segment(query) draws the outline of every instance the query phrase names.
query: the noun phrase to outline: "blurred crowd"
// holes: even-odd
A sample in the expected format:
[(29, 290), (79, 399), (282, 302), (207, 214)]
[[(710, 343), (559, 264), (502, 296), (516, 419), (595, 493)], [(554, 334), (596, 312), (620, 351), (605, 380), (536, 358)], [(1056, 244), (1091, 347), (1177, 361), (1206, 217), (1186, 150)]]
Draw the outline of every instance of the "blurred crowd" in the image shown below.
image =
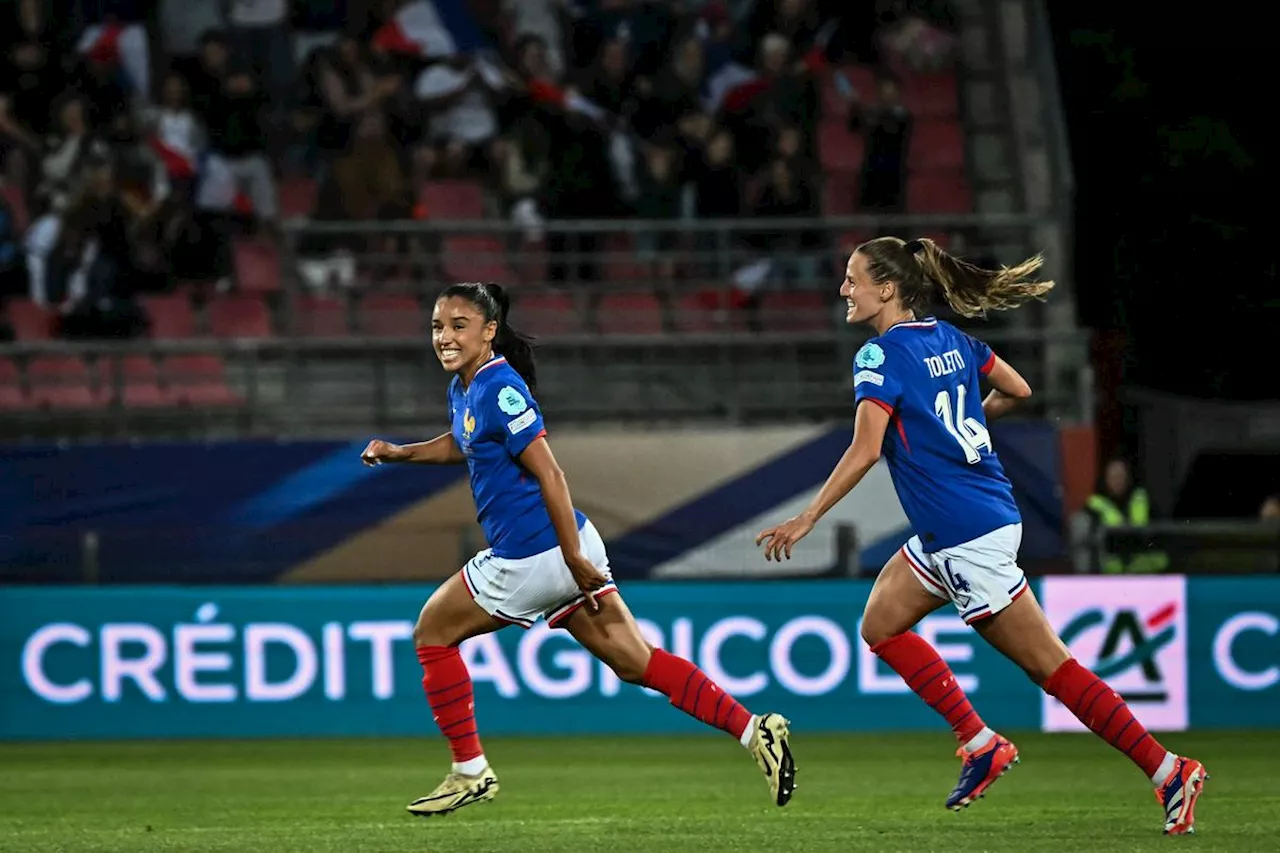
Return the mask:
[[(240, 234), (276, 235), (280, 219), (279, 185), (297, 175), (319, 182), (312, 217), (326, 221), (427, 217), (415, 189), (429, 179), (463, 178), (484, 183), (493, 213), (515, 221), (529, 240), (547, 240), (553, 281), (591, 279), (595, 238), (546, 231), (553, 220), (634, 216), (673, 222), (671, 230), (643, 233), (637, 252), (652, 258), (675, 243), (680, 217), (811, 216), (819, 213), (815, 127), (821, 109), (817, 77), (838, 63), (855, 62), (885, 70), (877, 92), (858, 92), (837, 76), (852, 126), (866, 134), (868, 157), (861, 204), (888, 209), (900, 208), (910, 117), (900, 103), (890, 68), (937, 68), (952, 60), (954, 22), (945, 3), (926, 0), (140, 0), (9, 0), (0, 6), (0, 153), (5, 192), (0, 212), (0, 295), (21, 294), (61, 310), (63, 335), (128, 336), (146, 325), (132, 295), (167, 289), (175, 280), (204, 281), (224, 290), (235, 286), (229, 245)], [(746, 236), (750, 248), (792, 259), (769, 274), (804, 278), (819, 264), (821, 235), (777, 231)], [(318, 238), (300, 249), (311, 257), (359, 252), (369, 246), (342, 236)]]

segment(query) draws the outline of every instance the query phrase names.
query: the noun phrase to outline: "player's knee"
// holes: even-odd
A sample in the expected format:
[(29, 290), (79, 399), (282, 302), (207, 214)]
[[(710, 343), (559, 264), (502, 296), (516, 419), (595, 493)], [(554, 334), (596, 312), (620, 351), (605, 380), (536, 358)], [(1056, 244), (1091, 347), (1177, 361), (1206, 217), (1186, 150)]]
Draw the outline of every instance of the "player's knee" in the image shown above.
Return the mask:
[(874, 613), (869, 612), (864, 614), (860, 629), (861, 637), (870, 648), (890, 639), (902, 631), (895, 630), (887, 621), (880, 618)]
[(413, 630), (413, 640), (415, 647), (432, 646), (443, 646), (452, 645), (443, 626), (438, 624), (439, 620), (431, 619), (428, 611), (424, 609), (415, 623)]
[(1070, 656), (1065, 650), (1047, 649), (1042, 653), (1035, 654), (1022, 664), (1024, 671), (1035, 684), (1042, 687)]
[(652, 647), (647, 645), (642, 649), (630, 650), (624, 653), (612, 656), (608, 663), (611, 669), (621, 681), (632, 684), (643, 684), (645, 675), (652, 653)]

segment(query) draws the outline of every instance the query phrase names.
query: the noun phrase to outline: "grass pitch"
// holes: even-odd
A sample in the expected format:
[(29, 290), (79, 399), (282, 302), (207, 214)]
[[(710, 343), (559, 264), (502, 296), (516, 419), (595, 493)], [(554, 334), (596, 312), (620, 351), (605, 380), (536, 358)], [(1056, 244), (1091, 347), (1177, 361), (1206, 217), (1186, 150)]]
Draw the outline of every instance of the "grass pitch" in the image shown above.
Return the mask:
[(942, 807), (960, 769), (948, 733), (876, 736), (795, 733), (798, 790), (791, 804), (782, 810), (770, 805), (766, 785), (748, 754), (727, 737), (488, 739), (485, 747), (503, 786), (498, 798), (442, 818), (418, 819), (403, 811), (407, 802), (431, 790), (448, 768), (447, 751), (438, 737), (404, 740), (173, 742), (0, 745), (0, 850), (27, 853), (263, 851), (270, 853), (387, 853), (433, 851), (452, 853), (700, 853), (759, 850), (766, 853), (1026, 851), (1165, 851), (1172, 847), (1236, 853), (1279, 850), (1280, 792), (1272, 784), (1280, 753), (1280, 732), (1167, 735), (1168, 746), (1203, 760), (1212, 776), (1198, 810), (1196, 837), (1164, 838), (1161, 811), (1139, 770), (1091, 736), (1012, 733), (1024, 761), (995, 785), (986, 798), (958, 815)]

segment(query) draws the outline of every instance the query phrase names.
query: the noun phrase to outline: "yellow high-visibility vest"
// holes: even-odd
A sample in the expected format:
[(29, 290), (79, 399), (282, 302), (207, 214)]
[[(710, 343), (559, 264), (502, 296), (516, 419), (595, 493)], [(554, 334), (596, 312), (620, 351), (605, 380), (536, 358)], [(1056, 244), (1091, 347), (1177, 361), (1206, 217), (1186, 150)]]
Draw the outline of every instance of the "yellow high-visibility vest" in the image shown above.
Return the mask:
[[(1130, 497), (1126, 513), (1110, 498), (1101, 494), (1094, 494), (1087, 499), (1086, 507), (1096, 515), (1102, 525), (1106, 527), (1128, 526), (1144, 526), (1150, 522), (1150, 508), (1148, 495), (1143, 488), (1135, 488)], [(1127, 564), (1119, 555), (1105, 554), (1101, 557), (1103, 571), (1110, 574), (1129, 573), (1157, 573), (1165, 570), (1168, 566), (1167, 554), (1152, 551), (1131, 556)]]

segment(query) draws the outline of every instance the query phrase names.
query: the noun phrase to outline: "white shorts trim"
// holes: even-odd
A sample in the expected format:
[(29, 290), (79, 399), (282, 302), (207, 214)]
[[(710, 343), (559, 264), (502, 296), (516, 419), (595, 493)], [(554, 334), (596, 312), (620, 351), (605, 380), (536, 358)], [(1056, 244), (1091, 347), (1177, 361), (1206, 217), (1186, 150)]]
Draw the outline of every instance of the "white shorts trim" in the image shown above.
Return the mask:
[[(471, 596), (482, 609), (496, 618), (527, 629), (533, 626), (538, 618), (545, 618), (552, 627), (561, 627), (566, 619), (586, 602), (586, 598), (573, 579), (563, 559), (561, 548), (557, 547), (522, 559), (506, 559), (495, 556), (490, 548), (480, 551), (460, 571)], [(609, 579), (609, 583), (594, 593), (597, 597), (618, 591), (611, 577), (605, 545), (594, 525), (588, 520), (579, 532), (582, 554)]]
[(1016, 562), (1022, 535), (1021, 523), (1000, 528), (970, 541), (931, 553), (925, 553), (919, 538), (914, 536), (900, 549), (914, 575), (924, 588), (937, 597), (952, 601), (964, 622), (969, 624), (999, 612), (1008, 606), (1029, 588), (1027, 578)]

